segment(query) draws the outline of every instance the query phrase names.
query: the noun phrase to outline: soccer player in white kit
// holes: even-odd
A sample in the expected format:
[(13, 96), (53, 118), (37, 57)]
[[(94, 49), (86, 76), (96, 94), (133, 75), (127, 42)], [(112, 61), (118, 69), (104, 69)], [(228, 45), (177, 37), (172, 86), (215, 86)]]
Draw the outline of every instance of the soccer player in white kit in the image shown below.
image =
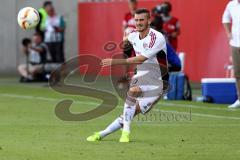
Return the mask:
[(127, 96), (124, 106), (124, 110), (122, 115), (112, 122), (106, 129), (96, 133), (91, 136), (87, 138), (87, 141), (99, 141), (106, 136), (122, 128), (122, 134), (119, 142), (129, 142), (130, 129), (130, 125), (135, 115), (140, 113), (144, 114), (148, 112), (153, 106), (161, 97), (163, 94), (163, 86), (162, 75), (158, 61), (156, 56), (158, 52), (162, 52), (166, 55), (166, 42), (164, 36), (159, 32), (155, 30), (150, 28), (150, 12), (146, 9), (137, 9), (135, 15), (136, 26), (136, 30), (129, 34), (124, 36), (124, 41), (128, 41), (132, 44), (136, 54), (136, 56), (131, 58), (125, 59), (110, 59), (110, 58), (102, 60), (102, 66), (119, 65), (126, 65), (137, 64), (137, 72), (132, 78), (131, 82)]

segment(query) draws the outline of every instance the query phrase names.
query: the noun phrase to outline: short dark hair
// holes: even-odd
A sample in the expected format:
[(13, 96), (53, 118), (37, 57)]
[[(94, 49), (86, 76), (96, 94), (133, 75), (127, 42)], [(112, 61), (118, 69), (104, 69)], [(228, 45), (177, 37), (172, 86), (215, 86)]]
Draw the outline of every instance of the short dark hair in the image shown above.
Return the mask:
[(43, 6), (44, 8), (50, 5), (52, 5), (52, 1), (45, 1), (43, 4)]
[(35, 36), (43, 38), (41, 33), (40, 32), (36, 32), (32, 35)]
[(162, 4), (162, 7), (166, 7), (167, 11), (170, 12), (172, 11), (172, 6), (170, 2), (166, 1), (165, 0)]
[(137, 0), (128, 0), (129, 3), (137, 3)]
[(135, 12), (135, 14), (141, 14), (145, 13), (149, 16), (147, 17), (150, 18), (150, 11), (148, 9), (144, 8), (139, 8), (141, 9), (137, 9)]
[(22, 39), (22, 44), (25, 48), (26, 47), (31, 43), (31, 39), (27, 38), (23, 38), (25, 39)]

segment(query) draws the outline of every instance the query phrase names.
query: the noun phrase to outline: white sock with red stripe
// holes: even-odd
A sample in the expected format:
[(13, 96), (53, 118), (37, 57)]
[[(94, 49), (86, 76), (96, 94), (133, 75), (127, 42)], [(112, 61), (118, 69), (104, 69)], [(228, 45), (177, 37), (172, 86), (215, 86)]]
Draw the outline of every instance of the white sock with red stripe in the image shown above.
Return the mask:
[(126, 100), (124, 107), (123, 118), (123, 131), (129, 132), (130, 134), (130, 126), (136, 110), (136, 100), (132, 98), (128, 97)]
[(99, 132), (101, 138), (102, 136), (102, 138), (116, 131), (122, 127), (123, 123), (123, 116), (120, 116), (112, 122), (105, 130)]

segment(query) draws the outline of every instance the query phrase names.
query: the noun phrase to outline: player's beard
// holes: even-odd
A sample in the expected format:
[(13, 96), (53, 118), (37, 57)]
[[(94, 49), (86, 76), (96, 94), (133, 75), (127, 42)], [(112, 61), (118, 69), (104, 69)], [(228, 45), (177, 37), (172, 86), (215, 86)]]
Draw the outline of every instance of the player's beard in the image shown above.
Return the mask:
[(142, 24), (137, 26), (137, 31), (139, 32), (143, 32), (148, 28), (148, 24), (144, 24), (146, 25)]

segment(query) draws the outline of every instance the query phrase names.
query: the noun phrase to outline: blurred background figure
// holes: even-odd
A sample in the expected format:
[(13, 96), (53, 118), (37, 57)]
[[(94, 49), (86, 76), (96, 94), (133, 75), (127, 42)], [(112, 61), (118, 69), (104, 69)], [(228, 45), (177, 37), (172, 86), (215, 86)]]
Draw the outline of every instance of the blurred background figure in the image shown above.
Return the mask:
[(135, 25), (134, 14), (137, 8), (138, 4), (137, 0), (128, 0), (129, 12), (124, 15), (123, 26), (124, 33), (125, 32), (131, 32), (134, 28), (135, 30)]
[(178, 37), (180, 34), (180, 24), (178, 18), (175, 17), (171, 15), (172, 7), (171, 3), (166, 1), (164, 2), (162, 2), (157, 8), (161, 14), (163, 22), (164, 22), (163, 27), (163, 29), (166, 35), (166, 37), (171, 45), (175, 50), (177, 50), (178, 44)]
[(46, 19), (44, 33), (45, 31), (44, 37), (44, 41), (47, 45), (51, 56), (51, 61), (55, 63), (62, 63), (65, 61), (64, 48), (64, 38), (65, 26), (66, 28), (65, 22), (63, 16), (59, 15), (56, 14), (55, 9), (52, 3), (48, 3), (48, 4), (45, 8), (46, 11), (48, 15)]
[[(167, 41), (167, 60), (165, 56), (166, 55), (160, 54), (162, 53), (157, 54), (157, 57), (161, 65), (162, 64), (168, 64), (168, 72), (176, 72), (181, 71), (181, 67), (182, 68), (180, 59), (176, 52), (176, 51)], [(163, 19), (161, 15), (162, 14), (161, 5), (158, 5), (152, 9), (152, 21), (150, 27), (160, 32), (161, 32), (166, 38), (167, 34), (163, 29), (163, 25), (164, 25)], [(167, 75), (162, 78), (167, 81), (168, 81), (168, 75)]]
[[(129, 12), (125, 14), (123, 22), (123, 27), (124, 35), (127, 34), (128, 34), (133, 31), (136, 27), (135, 26), (135, 22), (134, 15), (137, 8), (138, 4), (137, 0), (128, 0)], [(132, 45), (130, 43), (126, 43), (125, 45), (124, 43), (124, 47), (123, 52), (124, 50), (124, 56), (127, 57), (131, 57), (134, 52)]]
[(240, 0), (233, 0), (235, 1), (230, 1), (227, 5), (222, 18), (222, 22), (224, 26), (227, 36), (229, 40), (232, 51), (232, 60), (234, 69), (234, 73), (236, 80), (236, 85), (238, 93), (238, 100), (233, 104), (227, 107), (231, 109), (238, 108), (240, 108)]
[(161, 5), (158, 5), (154, 7), (151, 11), (152, 11), (151, 16), (152, 16), (151, 19), (152, 17), (151, 27), (156, 30), (162, 33), (166, 36), (166, 35), (163, 29), (163, 22), (162, 17), (161, 13), (162, 15)]
[[(135, 25), (135, 21), (134, 16), (135, 12), (137, 9), (138, 5), (138, 1), (136, 0), (128, 0), (128, 2), (129, 12), (128, 12), (124, 15), (123, 24), (123, 30), (124, 36), (130, 33), (136, 28)], [(134, 54), (134, 50), (132, 45), (128, 42), (123, 44), (123, 55), (125, 58), (132, 57)], [(124, 83), (128, 82), (129, 75), (128, 74), (130, 71), (130, 69), (127, 65), (126, 68), (126, 75), (120, 79), (119, 83)]]
[(28, 39), (24, 39), (22, 42), (23, 48), (23, 52), (26, 56), (26, 64), (22, 64), (18, 66), (18, 72), (20, 73), (21, 77), (21, 82), (25, 82), (34, 80), (35, 76), (38, 74), (43, 72), (43, 68), (47, 58), (47, 49), (45, 44), (44, 44), (40, 33), (37, 32), (33, 35), (32, 40)]
[(230, 56), (229, 59), (229, 63), (225, 65), (226, 73), (226, 78), (234, 78), (234, 69), (232, 61), (232, 56)]
[(48, 15), (47, 11), (46, 13), (46, 8), (47, 8), (52, 5), (52, 2), (50, 1), (45, 1), (43, 4), (42, 8), (41, 8), (38, 10), (40, 18), (40, 22), (38, 24), (36, 28), (36, 32), (39, 32), (43, 38), (44, 41), (44, 34), (46, 22)]

